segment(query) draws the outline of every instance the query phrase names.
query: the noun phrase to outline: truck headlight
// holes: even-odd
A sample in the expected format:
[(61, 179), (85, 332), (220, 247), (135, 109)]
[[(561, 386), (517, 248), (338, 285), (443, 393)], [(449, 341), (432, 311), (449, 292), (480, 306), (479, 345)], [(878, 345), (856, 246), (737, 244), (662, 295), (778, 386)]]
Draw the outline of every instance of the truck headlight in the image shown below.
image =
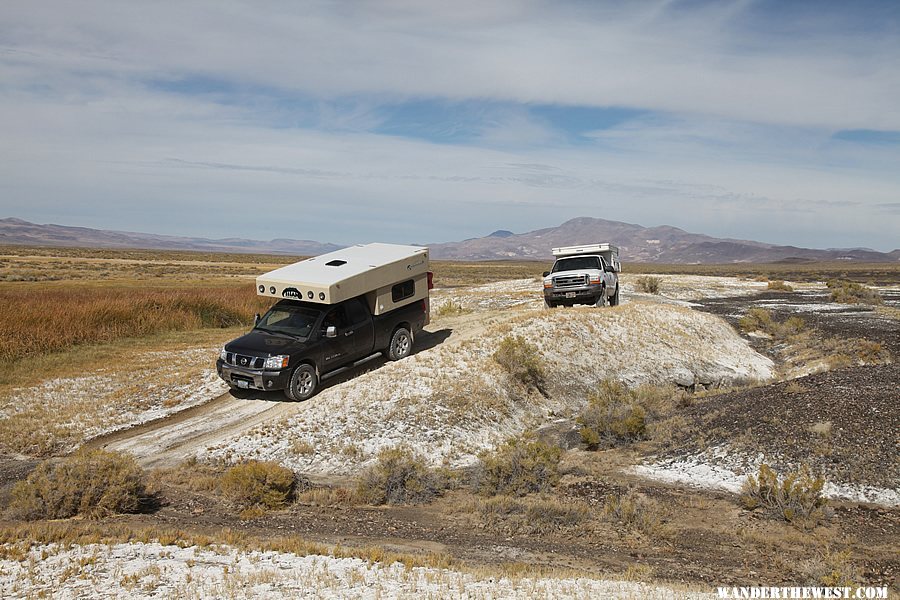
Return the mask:
[(227, 362), (227, 352), (225, 348), (223, 347), (220, 351), (220, 358), (223, 362)]
[(265, 369), (275, 370), (284, 368), (288, 366), (289, 356), (285, 355), (279, 355), (266, 358), (264, 366)]

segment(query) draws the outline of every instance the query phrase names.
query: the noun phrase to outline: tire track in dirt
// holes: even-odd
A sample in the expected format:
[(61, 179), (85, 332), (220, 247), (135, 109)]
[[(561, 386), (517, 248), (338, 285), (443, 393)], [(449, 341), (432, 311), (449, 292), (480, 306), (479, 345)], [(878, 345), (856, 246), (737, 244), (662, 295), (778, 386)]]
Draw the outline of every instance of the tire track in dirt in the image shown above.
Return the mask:
[(303, 405), (274, 399), (239, 399), (227, 393), (206, 403), (155, 421), (95, 438), (84, 446), (131, 453), (146, 468), (173, 466), (189, 457), (196, 451), (220, 440), (229, 438), (266, 421), (301, 409)]
[[(144, 468), (160, 468), (173, 467), (202, 450), (236, 437), (262, 424), (282, 418), (303, 410), (316, 400), (316, 396), (303, 403), (289, 402), (278, 392), (255, 394), (253, 398), (238, 398), (228, 392), (205, 403), (156, 420), (101, 436), (86, 442), (83, 446), (131, 453)], [(453, 318), (439, 320), (416, 339), (417, 352), (425, 352), (445, 344), (455, 345), (482, 334), (491, 325), (520, 313), (518, 310), (499, 315), (486, 312), (477, 312)], [(322, 382), (323, 389), (337, 387), (345, 384), (364, 385), (369, 372), (384, 364), (384, 358), (377, 358), (343, 372)]]

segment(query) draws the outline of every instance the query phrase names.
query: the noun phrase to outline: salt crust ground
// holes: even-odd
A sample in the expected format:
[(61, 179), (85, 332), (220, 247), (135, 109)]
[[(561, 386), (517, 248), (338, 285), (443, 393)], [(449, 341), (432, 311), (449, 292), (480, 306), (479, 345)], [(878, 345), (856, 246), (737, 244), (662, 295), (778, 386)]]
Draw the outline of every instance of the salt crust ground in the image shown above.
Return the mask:
[(70, 441), (72, 446), (61, 451), (72, 450), (82, 442), (102, 434), (156, 419), (207, 401), (227, 391), (227, 387), (216, 375), (213, 365), (219, 349), (213, 348), (198, 348), (169, 352), (147, 352), (130, 358), (129, 376), (125, 378), (117, 364), (84, 376), (52, 379), (35, 386), (17, 389), (0, 403), (0, 418), (6, 418), (15, 414), (30, 413), (49, 416), (71, 434)]
[[(442, 344), (322, 391), (296, 412), (209, 449), (203, 458), (274, 460), (298, 471), (313, 474), (355, 474), (383, 449), (405, 443), (420, 452), (432, 464), (466, 465), (473, 462), (480, 451), (558, 415), (570, 415), (582, 408), (588, 391), (602, 378), (619, 378), (631, 384), (699, 381), (726, 385), (742, 381), (767, 379), (772, 376), (773, 362), (755, 352), (722, 319), (678, 306), (636, 301), (616, 308), (541, 309), (527, 308), (504, 313), (508, 318), (485, 326), (476, 334), (457, 342), (452, 337)], [(490, 357), (506, 335), (520, 335), (538, 345), (547, 365), (549, 397), (516, 385)]]
[[(651, 479), (708, 489), (720, 489), (738, 493), (749, 475), (758, 473), (759, 467), (764, 460), (763, 456), (752, 457), (732, 450), (726, 446), (718, 446), (701, 453), (681, 458), (646, 463), (632, 467), (630, 471), (638, 475)], [(871, 486), (826, 482), (822, 494), (829, 498), (876, 504), (892, 507), (900, 507), (900, 490)]]
[(244, 552), (225, 546), (211, 548), (164, 546), (157, 543), (125, 543), (113, 545), (76, 545), (66, 548), (53, 544), (32, 547), (23, 560), (0, 559), (0, 597), (32, 597), (46, 595), (61, 599), (90, 598), (314, 598), (318, 599), (339, 598), (468, 598), (472, 599), (569, 598), (657, 599), (692, 598), (713, 598), (712, 594), (693, 593), (640, 583), (582, 578), (499, 578), (474, 575), (453, 570), (372, 563), (359, 559), (271, 552)]

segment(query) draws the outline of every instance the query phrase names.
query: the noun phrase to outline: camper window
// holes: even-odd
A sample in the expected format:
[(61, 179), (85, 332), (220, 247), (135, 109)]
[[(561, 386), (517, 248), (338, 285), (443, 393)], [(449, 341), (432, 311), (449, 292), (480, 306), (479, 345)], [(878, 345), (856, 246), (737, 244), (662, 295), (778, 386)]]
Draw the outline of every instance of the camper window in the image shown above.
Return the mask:
[(396, 284), (392, 288), (392, 301), (396, 303), (405, 299), (413, 296), (415, 292), (415, 285), (413, 280), (409, 280)]

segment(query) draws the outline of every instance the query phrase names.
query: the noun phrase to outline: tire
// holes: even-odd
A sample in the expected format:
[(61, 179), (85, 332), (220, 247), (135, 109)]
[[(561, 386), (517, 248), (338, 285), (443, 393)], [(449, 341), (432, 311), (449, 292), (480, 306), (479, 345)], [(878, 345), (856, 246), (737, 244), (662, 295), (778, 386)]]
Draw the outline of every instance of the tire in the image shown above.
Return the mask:
[(617, 306), (620, 304), (619, 287), (617, 283), (615, 290), (615, 292), (613, 296), (610, 301), (610, 305), (613, 306)]
[(304, 363), (300, 365), (294, 370), (289, 383), (285, 391), (285, 395), (291, 400), (296, 401), (303, 401), (313, 396), (316, 391), (318, 384), (318, 377), (315, 369), (312, 365)]
[(392, 361), (397, 361), (410, 355), (412, 350), (413, 339), (412, 335), (408, 329), (404, 327), (400, 327), (396, 329), (392, 335), (387, 354), (387, 358)]
[(549, 301), (545, 299), (544, 303), (545, 307), (545, 308), (552, 309), (556, 308), (558, 305)]
[(597, 307), (605, 307), (607, 304), (607, 299), (605, 287), (601, 289), (601, 292), (594, 305)]

